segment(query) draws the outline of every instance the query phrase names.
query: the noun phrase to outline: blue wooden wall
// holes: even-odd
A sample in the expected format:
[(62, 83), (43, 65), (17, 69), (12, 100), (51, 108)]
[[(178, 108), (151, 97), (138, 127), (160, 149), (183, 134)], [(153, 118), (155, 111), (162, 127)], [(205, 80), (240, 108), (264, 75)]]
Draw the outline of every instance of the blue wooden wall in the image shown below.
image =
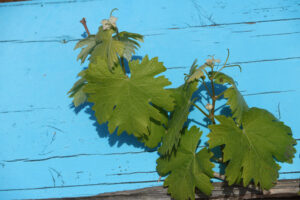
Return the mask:
[[(145, 35), (145, 42), (136, 54), (138, 56), (148, 55), (152, 57), (158, 56), (168, 69), (165, 74), (173, 83), (174, 87), (183, 83), (183, 77), (196, 57), (201, 64), (212, 54), (224, 61), (227, 55), (226, 48), (231, 49), (230, 63), (239, 63), (244, 70), (240, 73), (238, 69), (227, 70), (235, 78), (249, 105), (265, 108), (292, 128), (295, 139), (300, 137), (300, 121), (298, 117), (300, 109), (300, 4), (299, 0), (249, 0), (245, 1), (235, 0), (104, 0), (67, 0), (32, 1), (0, 4), (0, 192), (0, 199), (20, 199), (94, 195), (99, 193), (163, 185), (157, 182), (158, 176), (155, 171), (157, 152), (152, 152), (145, 148), (131, 136), (123, 135), (119, 137), (109, 134), (105, 125), (97, 125), (90, 104), (75, 110), (66, 93), (77, 79), (76, 74), (88, 64), (81, 65), (75, 60), (79, 51), (73, 51), (74, 46), (85, 30), (79, 22), (82, 17), (86, 18), (91, 34), (96, 32), (101, 20), (108, 17), (111, 9), (118, 8), (114, 15), (119, 18), (117, 23), (120, 31), (136, 32)], [(283, 163), (280, 178), (299, 178), (300, 164), (299, 143), (293, 165)], [(200, 113), (196, 111), (191, 114), (192, 123), (205, 123)], [(202, 127), (206, 135), (208, 131)]]

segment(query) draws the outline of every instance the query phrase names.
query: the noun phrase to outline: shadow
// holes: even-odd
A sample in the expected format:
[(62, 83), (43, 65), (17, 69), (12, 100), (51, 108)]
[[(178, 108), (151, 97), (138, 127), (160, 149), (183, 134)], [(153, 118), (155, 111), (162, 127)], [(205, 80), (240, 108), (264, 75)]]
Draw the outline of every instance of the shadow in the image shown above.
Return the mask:
[[(192, 99), (196, 98), (195, 104), (200, 104), (203, 109), (206, 110), (205, 107), (208, 103), (212, 103), (211, 97), (212, 93), (212, 89), (211, 82), (207, 81), (206, 80), (205, 85), (203, 84), (202, 83), (196, 92), (194, 92)], [(202, 121), (198, 121), (194, 119), (190, 119), (190, 121), (194, 122), (196, 124), (205, 128), (209, 128), (208, 127), (211, 123), (210, 119), (203, 115), (203, 117)], [(220, 109), (220, 114), (227, 113), (226, 117), (227, 116), (230, 116), (231, 112), (229, 106), (228, 106), (225, 104), (219, 107), (216, 107), (215, 111), (219, 111)], [(219, 84), (214, 84), (215, 94), (216, 96), (219, 95), (227, 89), (227, 87), (223, 85)], [(224, 95), (220, 96), (219, 100), (224, 99)]]
[[(128, 76), (129, 78), (130, 76), (130, 70), (129, 66), (128, 61), (127, 59), (123, 59), (124, 64), (125, 68), (125, 71)], [(144, 58), (142, 56), (134, 55), (133, 55), (131, 59), (131, 61), (136, 60), (138, 60), (140, 61)], [(120, 61), (120, 65), (122, 65), (122, 64)]]
[(73, 108), (73, 112), (74, 111), (76, 115), (82, 110), (91, 104), (91, 103), (86, 102), (82, 104), (76, 107), (75, 107), (73, 103), (72, 102), (69, 106), (72, 110)]
[[(222, 149), (221, 149), (222, 147), (221, 146), (217, 146), (217, 147), (211, 149), (211, 151), (214, 155), (214, 158), (217, 159), (221, 159), (222, 157)], [(228, 163), (219, 163), (216, 159), (215, 161), (212, 157), (211, 162), (212, 162), (216, 164), (218, 164), (219, 170), (219, 172), (218, 173), (222, 175), (226, 174), (225, 173), (226, 164)]]
[(107, 123), (99, 124), (95, 116), (95, 112), (96, 111), (92, 110), (92, 103), (87, 103), (85, 111), (90, 117), (88, 118), (93, 121), (93, 126), (95, 127), (99, 137), (102, 138), (108, 138), (108, 142), (110, 146), (115, 146), (120, 147), (125, 144), (130, 146), (134, 146), (135, 148), (139, 148), (144, 150), (147, 151), (154, 151), (154, 149), (151, 149), (147, 147), (141, 142), (136, 138), (132, 135), (129, 135), (125, 132), (118, 136), (116, 130), (114, 133), (110, 134), (108, 129), (108, 125)]

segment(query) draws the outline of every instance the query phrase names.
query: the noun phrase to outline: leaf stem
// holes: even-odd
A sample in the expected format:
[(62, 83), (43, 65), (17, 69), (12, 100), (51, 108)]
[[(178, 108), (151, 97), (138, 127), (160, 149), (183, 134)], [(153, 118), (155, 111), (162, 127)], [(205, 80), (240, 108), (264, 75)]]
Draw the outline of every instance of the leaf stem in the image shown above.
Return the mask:
[(226, 90), (224, 90), (224, 91), (220, 93), (220, 94), (215, 97), (217, 101), (217, 99), (219, 99), (223, 94), (224, 96), (224, 94)]
[(229, 57), (230, 54), (229, 49), (227, 49), (228, 53), (226, 60), (224, 64), (213, 76), (213, 79), (216, 75), (217, 74), (224, 68), (225, 68), (228, 61)]
[(203, 79), (202, 83), (205, 87), (207, 91), (211, 98), (213, 98), (213, 97), (206, 84), (204, 80)]
[(202, 113), (208, 118), (210, 119), (210, 116), (206, 113), (198, 106), (194, 103), (192, 105), (194, 106)]
[(162, 176), (159, 176), (159, 178), (157, 182), (159, 183), (161, 180)]
[[(210, 78), (212, 89), (212, 108), (210, 114), (210, 118), (213, 124), (216, 124), (214, 117), (215, 108), (215, 104), (216, 100), (215, 91), (213, 79), (214, 78), (213, 76), (211, 77)], [(213, 73), (213, 67), (212, 69), (212, 75)]]
[(90, 35), (90, 33), (86, 24), (86, 21), (84, 17), (83, 17), (81, 21), (79, 22), (82, 23), (83, 27), (84, 25), (85, 30), (89, 37)]

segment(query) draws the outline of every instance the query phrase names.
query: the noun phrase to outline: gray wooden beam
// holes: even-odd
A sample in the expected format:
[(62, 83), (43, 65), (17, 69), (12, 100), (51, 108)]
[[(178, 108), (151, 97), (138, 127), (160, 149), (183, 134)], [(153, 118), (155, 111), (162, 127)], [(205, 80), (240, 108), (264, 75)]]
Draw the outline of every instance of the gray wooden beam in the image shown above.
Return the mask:
[[(299, 190), (300, 192), (300, 179), (285, 179), (283, 180), (279, 180), (277, 184), (273, 188), (268, 191), (261, 191), (250, 185), (250, 186), (246, 188), (237, 185), (233, 186), (229, 186), (223, 182), (213, 183), (214, 189), (211, 196), (209, 197), (196, 191), (196, 199), (253, 199), (270, 199), (274, 198), (295, 199), (300, 199)], [(59, 199), (68, 200), (91, 200), (89, 199), (98, 200), (130, 200), (134, 199), (139, 200), (170, 200), (171, 198), (167, 193), (167, 188), (160, 186), (158, 187), (152, 187), (134, 190), (121, 191), (117, 192), (105, 193), (94, 196), (83, 197), (61, 198)], [(54, 199), (47, 199), (50, 200), (56, 200), (60, 198)]]

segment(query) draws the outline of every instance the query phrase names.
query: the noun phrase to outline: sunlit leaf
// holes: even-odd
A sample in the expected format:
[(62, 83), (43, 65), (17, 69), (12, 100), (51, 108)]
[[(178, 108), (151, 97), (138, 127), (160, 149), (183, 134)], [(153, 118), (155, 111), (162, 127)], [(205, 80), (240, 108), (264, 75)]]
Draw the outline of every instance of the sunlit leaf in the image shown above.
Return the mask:
[(158, 173), (162, 176), (168, 175), (164, 182), (164, 186), (168, 186), (168, 191), (174, 199), (178, 200), (195, 199), (195, 188), (198, 188), (199, 190), (209, 196), (213, 187), (210, 181), (210, 178), (213, 177), (213, 173), (212, 168), (215, 166), (210, 161), (212, 154), (204, 147), (200, 152), (196, 153), (197, 146), (202, 133), (199, 129), (194, 126), (189, 130), (185, 129), (180, 141), (180, 144), (176, 152), (169, 159), (165, 158), (159, 158), (157, 161), (157, 169)]
[(110, 133), (114, 132), (117, 128), (117, 133), (120, 134), (125, 131), (129, 134), (133, 134), (139, 138), (148, 133), (148, 128), (151, 118), (164, 124), (167, 124), (165, 116), (156, 108), (152, 104), (168, 111), (173, 110), (174, 106), (173, 98), (171, 96), (171, 92), (163, 88), (171, 84), (164, 76), (156, 76), (167, 69), (155, 58), (149, 60), (147, 56), (141, 61), (131, 61), (129, 64), (131, 71), (131, 76), (127, 77), (122, 71), (121, 67), (116, 67), (112, 74), (106, 67), (98, 67), (101, 66), (106, 65), (106, 62), (100, 59), (93, 63), (91, 63), (86, 73), (87, 83), (84, 88), (84, 92), (88, 93), (88, 101), (95, 103), (92, 108), (95, 112), (97, 119), (100, 124), (104, 123), (108, 121), (108, 126)]
[(244, 186), (247, 186), (251, 180), (258, 186), (264, 189), (270, 189), (276, 181), (278, 177), (278, 171), (280, 167), (276, 162), (276, 160), (282, 162), (292, 162), (296, 149), (292, 146), (296, 143), (291, 134), (291, 129), (275, 118), (272, 114), (265, 110), (256, 108), (252, 108), (247, 111), (243, 112), (242, 123), (241, 121), (242, 126), (238, 126), (232, 118), (227, 118), (224, 116), (218, 116), (216, 117), (220, 124), (209, 126), (211, 133), (207, 136), (210, 138), (208, 142), (211, 149), (217, 146), (225, 145), (223, 150), (224, 162), (228, 162), (225, 172), (226, 178), (230, 185), (243, 181)]

